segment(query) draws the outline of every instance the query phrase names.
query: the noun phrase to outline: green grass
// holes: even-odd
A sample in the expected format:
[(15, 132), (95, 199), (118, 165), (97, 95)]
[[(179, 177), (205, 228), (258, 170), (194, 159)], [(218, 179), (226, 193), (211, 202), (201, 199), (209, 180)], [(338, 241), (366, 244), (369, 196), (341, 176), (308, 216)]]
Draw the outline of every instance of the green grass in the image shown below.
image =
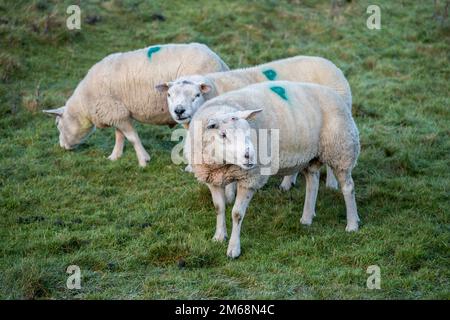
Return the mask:
[[(135, 0), (83, 1), (81, 6), (83, 22), (81, 31), (69, 31), (65, 28), (66, 8), (72, 1), (14, 1), (0, 0), (0, 298), (20, 298), (189, 298), (351, 299), (404, 298), (409, 299), (450, 298), (449, 275), (449, 189), (450, 121), (449, 74), (450, 30), (448, 21), (437, 21), (433, 16), (434, 7), (431, 1), (380, 1), (382, 30), (373, 31), (366, 29), (366, 8), (372, 1), (344, 2), (339, 17), (330, 17), (330, 1), (178, 1), (150, 1), (141, 3)], [(299, 225), (304, 197), (304, 182), (286, 194), (278, 190), (279, 178), (272, 178), (269, 184), (257, 193), (249, 208), (243, 227), (241, 257), (235, 261), (226, 258), (226, 245), (211, 242), (215, 224), (215, 214), (208, 190), (170, 160), (170, 152), (175, 143), (170, 141), (171, 129), (164, 127), (137, 125), (144, 144), (152, 156), (150, 166), (140, 169), (134, 152), (128, 144), (123, 158), (113, 163), (106, 159), (113, 147), (112, 129), (98, 130), (81, 148), (67, 153), (58, 146), (55, 122), (41, 113), (41, 109), (62, 106), (91, 65), (110, 53), (144, 47), (150, 44), (191, 41), (205, 42), (232, 67), (247, 66), (298, 54), (323, 56), (333, 61), (344, 70), (351, 84), (354, 98), (353, 112), (360, 131), (362, 150), (354, 175), (358, 208), (363, 224), (359, 233), (345, 233), (345, 208), (341, 193), (324, 189), (323, 176), (317, 204), (317, 217), (310, 228)], [(82, 274), (82, 290), (66, 290), (66, 267), (73, 264), (80, 266)], [(366, 268), (377, 264), (381, 269), (381, 290), (368, 290)], [(98, 15), (101, 19), (95, 24), (87, 24), (84, 19)], [(162, 14), (166, 21), (155, 20), (153, 14)]]

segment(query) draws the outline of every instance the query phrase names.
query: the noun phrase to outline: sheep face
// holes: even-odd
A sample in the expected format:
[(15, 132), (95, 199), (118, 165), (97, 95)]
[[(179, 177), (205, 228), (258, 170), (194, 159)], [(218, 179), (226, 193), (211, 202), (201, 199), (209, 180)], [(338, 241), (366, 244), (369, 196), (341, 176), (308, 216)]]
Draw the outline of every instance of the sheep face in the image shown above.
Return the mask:
[(237, 165), (246, 171), (255, 167), (257, 162), (257, 158), (255, 149), (255, 145), (252, 140), (252, 131), (247, 119), (253, 116), (262, 109), (252, 110), (238, 111), (221, 115), (208, 119), (206, 129), (204, 135), (205, 147), (204, 154), (216, 163), (223, 163)]
[(45, 110), (42, 112), (52, 115), (56, 118), (55, 122), (57, 127), (59, 131), (59, 143), (61, 147), (67, 150), (73, 149), (78, 145), (93, 131), (94, 127), (90, 124), (83, 124), (76, 118), (65, 112), (66, 107), (61, 107), (61, 108), (49, 110)]
[(159, 85), (155, 88), (162, 92), (167, 91), (167, 100), (170, 114), (175, 121), (179, 123), (189, 123), (192, 117), (201, 105), (202, 105), (206, 102), (205, 95), (211, 90), (211, 86), (202, 80), (198, 75), (194, 80), (181, 80), (174, 82), (170, 82)]

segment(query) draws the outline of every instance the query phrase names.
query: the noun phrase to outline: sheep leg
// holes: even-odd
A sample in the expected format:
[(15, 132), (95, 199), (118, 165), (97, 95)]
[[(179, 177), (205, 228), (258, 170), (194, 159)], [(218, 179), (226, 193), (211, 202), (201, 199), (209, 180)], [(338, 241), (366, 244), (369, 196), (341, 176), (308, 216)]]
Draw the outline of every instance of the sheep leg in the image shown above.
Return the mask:
[(232, 203), (235, 199), (236, 189), (236, 182), (233, 182), (225, 186), (226, 203), (228, 204)]
[(357, 212), (357, 208), (355, 198), (354, 183), (351, 174), (350, 169), (345, 171), (341, 171), (337, 172), (337, 175), (344, 198), (346, 206), (347, 225), (345, 230), (349, 232), (358, 230), (358, 223), (360, 220)]
[(183, 142), (184, 143), (183, 148), (183, 155), (185, 159), (186, 159), (188, 163), (184, 170), (184, 171), (189, 173), (193, 173), (193, 169), (191, 164), (190, 162), (191, 160), (190, 156), (186, 156), (190, 154), (190, 151), (188, 151), (189, 143), (187, 143), (189, 138), (189, 130), (188, 132), (189, 125), (187, 124), (183, 124), (183, 127), (187, 130), (186, 135)]
[(337, 190), (338, 188), (338, 183), (331, 167), (327, 166), (326, 186), (329, 188)]
[(296, 184), (297, 176), (298, 176), (298, 172), (292, 175), (286, 176), (285, 175), (279, 187), (281, 190), (286, 191), (290, 190), (290, 188)]
[(150, 159), (150, 155), (145, 150), (137, 133), (130, 122), (129, 121), (125, 121), (125, 122), (120, 123), (117, 127), (123, 134), (127, 139), (133, 146), (135, 150), (138, 160), (139, 164), (141, 167), (145, 167), (147, 163)]
[(237, 190), (236, 200), (232, 210), (232, 220), (233, 222), (232, 231), (227, 251), (227, 255), (232, 258), (236, 258), (240, 255), (241, 251), (240, 240), (240, 234), (242, 222), (246, 212), (247, 207), (253, 196), (254, 190), (247, 188), (238, 185)]
[(123, 152), (124, 144), (125, 140), (125, 136), (123, 134), (120, 130), (116, 129), (115, 132), (115, 145), (113, 150), (111, 154), (108, 158), (109, 159), (112, 161), (119, 159), (122, 156)]
[(216, 224), (216, 230), (214, 235), (213, 240), (221, 242), (227, 239), (227, 235), (225, 215), (225, 188), (209, 184), (208, 184), (211, 194), (214, 206), (216, 210), (217, 217)]
[(302, 171), (305, 177), (306, 183), (306, 192), (304, 205), (303, 212), (302, 216), (299, 222), (304, 225), (311, 225), (313, 218), (315, 215), (315, 209), (318, 190), (319, 186), (320, 172), (318, 167), (310, 167)]

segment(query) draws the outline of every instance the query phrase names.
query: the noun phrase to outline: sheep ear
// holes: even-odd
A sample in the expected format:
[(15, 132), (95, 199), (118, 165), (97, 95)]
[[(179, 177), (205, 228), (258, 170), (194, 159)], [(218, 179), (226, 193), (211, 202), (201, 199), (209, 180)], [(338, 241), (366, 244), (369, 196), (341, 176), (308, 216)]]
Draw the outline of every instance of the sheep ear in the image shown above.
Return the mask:
[(167, 82), (165, 83), (159, 84), (155, 86), (155, 89), (160, 92), (162, 93), (167, 91), (173, 84), (173, 82)]
[(234, 114), (239, 118), (249, 120), (254, 118), (259, 112), (263, 111), (263, 109), (253, 109), (255, 110), (250, 110), (238, 111)]
[(211, 91), (211, 86), (205, 83), (201, 83), (203, 84), (200, 84), (200, 91), (204, 94), (205, 94)]
[(63, 107), (62, 107), (55, 109), (42, 110), (44, 113), (58, 117), (58, 116), (62, 116), (66, 108), (64, 105)]
[(210, 129), (216, 129), (217, 127), (217, 120), (215, 119), (209, 119), (207, 125), (207, 127), (205, 128)]

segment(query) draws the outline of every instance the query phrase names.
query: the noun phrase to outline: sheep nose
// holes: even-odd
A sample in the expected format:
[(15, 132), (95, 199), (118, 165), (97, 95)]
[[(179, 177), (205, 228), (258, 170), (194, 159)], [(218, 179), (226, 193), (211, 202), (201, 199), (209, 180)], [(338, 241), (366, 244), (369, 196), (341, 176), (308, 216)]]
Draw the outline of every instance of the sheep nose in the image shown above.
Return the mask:
[(250, 157), (249, 150), (246, 150), (245, 155), (244, 154), (245, 159), (249, 159)]
[(177, 106), (174, 111), (176, 115), (182, 115), (185, 111), (186, 110), (182, 107), (181, 106)]

